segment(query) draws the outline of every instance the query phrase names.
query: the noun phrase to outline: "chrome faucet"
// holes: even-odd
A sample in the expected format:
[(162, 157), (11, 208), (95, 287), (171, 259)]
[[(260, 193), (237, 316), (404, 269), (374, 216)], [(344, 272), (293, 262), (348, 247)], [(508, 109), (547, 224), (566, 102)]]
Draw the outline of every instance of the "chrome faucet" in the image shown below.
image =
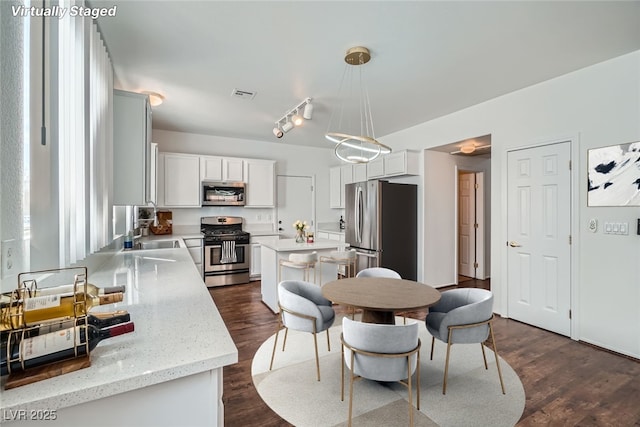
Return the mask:
[(147, 201), (147, 205), (150, 204), (153, 206), (154, 217), (153, 218), (153, 226), (156, 227), (157, 227), (158, 223), (157, 208), (157, 204), (155, 202), (151, 201)]

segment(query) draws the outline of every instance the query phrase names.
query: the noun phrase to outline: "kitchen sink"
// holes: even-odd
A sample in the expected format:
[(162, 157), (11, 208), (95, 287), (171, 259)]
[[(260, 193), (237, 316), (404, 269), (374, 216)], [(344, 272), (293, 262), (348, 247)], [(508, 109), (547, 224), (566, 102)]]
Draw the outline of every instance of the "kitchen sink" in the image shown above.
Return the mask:
[(167, 249), (184, 247), (180, 240), (176, 239), (163, 239), (161, 240), (146, 240), (137, 242), (137, 245), (134, 245), (134, 250), (141, 250), (162, 249)]

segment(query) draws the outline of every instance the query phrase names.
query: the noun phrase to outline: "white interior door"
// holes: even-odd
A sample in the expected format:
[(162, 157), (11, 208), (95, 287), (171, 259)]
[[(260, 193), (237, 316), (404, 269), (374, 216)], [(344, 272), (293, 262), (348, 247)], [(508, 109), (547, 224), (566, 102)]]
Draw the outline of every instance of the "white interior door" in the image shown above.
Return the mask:
[(569, 142), (548, 145), (508, 152), (508, 267), (508, 312), (510, 317), (566, 336), (570, 336), (570, 259), (571, 255), (570, 238), (571, 227), (570, 204), (571, 195), (570, 154), (571, 148)]
[(476, 250), (475, 219), (476, 206), (475, 183), (475, 173), (463, 172), (459, 174), (458, 189), (459, 194), (458, 213), (458, 273), (465, 276), (471, 277), (475, 277)]
[(313, 177), (309, 176), (295, 176), (277, 175), (277, 216), (278, 230), (282, 237), (287, 238), (291, 238), (295, 237), (295, 230), (292, 224), (297, 220), (307, 221), (311, 228), (309, 229), (314, 230), (315, 221), (314, 196), (314, 188)]

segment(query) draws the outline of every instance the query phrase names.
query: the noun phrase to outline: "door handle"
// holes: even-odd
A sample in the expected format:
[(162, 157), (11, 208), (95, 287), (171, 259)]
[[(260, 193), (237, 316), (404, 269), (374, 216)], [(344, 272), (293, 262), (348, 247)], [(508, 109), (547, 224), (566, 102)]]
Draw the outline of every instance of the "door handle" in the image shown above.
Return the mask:
[(508, 244), (510, 247), (521, 247), (522, 245), (517, 242), (513, 241), (508, 242)]

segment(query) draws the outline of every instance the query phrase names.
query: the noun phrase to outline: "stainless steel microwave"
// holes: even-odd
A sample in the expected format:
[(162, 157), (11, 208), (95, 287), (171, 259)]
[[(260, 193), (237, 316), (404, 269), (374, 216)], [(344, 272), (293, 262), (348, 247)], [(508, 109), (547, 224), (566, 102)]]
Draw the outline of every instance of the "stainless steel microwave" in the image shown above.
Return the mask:
[(202, 184), (202, 206), (218, 206), (227, 205), (241, 206), (245, 205), (245, 182), (225, 182), (203, 181)]

